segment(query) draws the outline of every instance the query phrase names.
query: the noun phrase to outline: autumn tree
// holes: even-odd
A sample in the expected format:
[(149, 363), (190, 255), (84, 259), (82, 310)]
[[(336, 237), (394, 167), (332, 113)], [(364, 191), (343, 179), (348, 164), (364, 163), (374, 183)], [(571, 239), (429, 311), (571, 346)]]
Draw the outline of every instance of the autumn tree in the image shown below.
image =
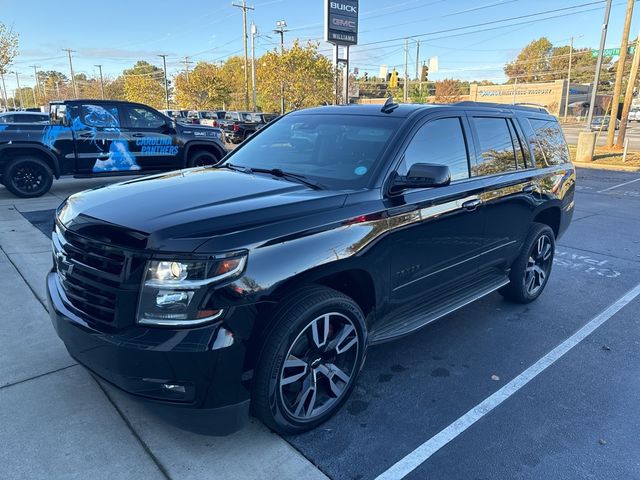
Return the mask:
[[(7, 68), (16, 56), (18, 52), (18, 36), (12, 29), (8, 29), (3, 23), (0, 23), (0, 74), (3, 75), (7, 73)], [(7, 103), (7, 99), (5, 97), (6, 92), (3, 91), (2, 96)]]
[(281, 89), (284, 85), (285, 104), (288, 110), (295, 110), (334, 102), (334, 69), (330, 60), (318, 53), (318, 43), (309, 42), (303, 47), (297, 40), (290, 49), (285, 49), (283, 53), (274, 50), (263, 55), (258, 61), (257, 74), (258, 78), (257, 85), (260, 105), (263, 111), (275, 112), (280, 110)]
[(463, 90), (463, 85), (459, 80), (451, 79), (444, 79), (435, 83), (435, 103), (454, 103), (460, 101)]
[(186, 72), (180, 74), (175, 77), (175, 100), (181, 107), (202, 110), (220, 109), (226, 106), (230, 102), (232, 90), (231, 86), (227, 84), (222, 68), (211, 63), (201, 62), (189, 73), (187, 81)]
[(162, 108), (165, 104), (165, 98), (163, 70), (145, 61), (139, 61), (130, 69), (124, 70), (123, 74), (124, 78), (124, 95), (126, 100), (145, 104), (157, 108)]

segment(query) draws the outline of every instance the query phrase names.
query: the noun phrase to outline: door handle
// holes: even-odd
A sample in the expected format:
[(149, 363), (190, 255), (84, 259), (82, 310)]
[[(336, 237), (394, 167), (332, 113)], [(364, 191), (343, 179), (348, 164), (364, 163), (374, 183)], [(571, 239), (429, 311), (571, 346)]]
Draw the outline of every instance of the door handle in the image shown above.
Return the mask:
[(132, 137), (135, 137), (140, 138), (145, 136), (145, 134), (141, 133), (136, 133), (132, 134)]
[(479, 199), (474, 199), (466, 202), (462, 204), (462, 207), (468, 211), (475, 211), (482, 203), (483, 202)]
[(530, 194), (534, 193), (536, 189), (534, 185), (526, 185), (522, 190), (523, 193)]
[(79, 135), (79, 137), (84, 138), (89, 138), (93, 136), (93, 133), (89, 132), (88, 133), (84, 133)]

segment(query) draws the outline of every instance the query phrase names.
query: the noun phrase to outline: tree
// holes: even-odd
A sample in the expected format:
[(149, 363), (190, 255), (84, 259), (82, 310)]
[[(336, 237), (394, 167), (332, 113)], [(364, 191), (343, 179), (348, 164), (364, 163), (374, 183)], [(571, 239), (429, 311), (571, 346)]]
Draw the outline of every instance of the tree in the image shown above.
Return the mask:
[(0, 74), (6, 74), (8, 65), (10, 64), (17, 55), (18, 51), (19, 39), (18, 35), (11, 29), (9, 29), (2, 23), (0, 23)]
[(435, 83), (435, 103), (453, 103), (461, 101), (462, 89), (462, 84), (459, 80), (451, 79), (444, 79)]
[(318, 53), (319, 44), (310, 42), (303, 46), (296, 40), (290, 49), (285, 49), (283, 53), (275, 50), (267, 53), (258, 60), (258, 67), (257, 71), (259, 100), (260, 105), (264, 111), (279, 111), (282, 85), (284, 88), (285, 104), (289, 110), (294, 110), (334, 102), (334, 69), (332, 63), (325, 57)]
[(176, 101), (181, 107), (208, 110), (217, 109), (221, 109), (230, 102), (232, 90), (230, 85), (228, 85), (224, 77), (222, 68), (211, 63), (203, 62), (199, 62), (196, 66), (189, 74), (187, 82), (186, 72), (176, 76), (175, 81), (175, 97)]
[(526, 82), (541, 81), (544, 73), (549, 71), (549, 59), (553, 50), (553, 45), (545, 36), (531, 42), (523, 48), (514, 61), (507, 63), (504, 69), (505, 73), (509, 78), (511, 83), (517, 79), (518, 82)]
[(130, 69), (124, 70), (123, 74), (124, 78), (124, 97), (129, 101), (141, 103), (157, 108), (161, 108), (165, 105), (164, 76), (163, 70), (145, 61), (139, 61)]

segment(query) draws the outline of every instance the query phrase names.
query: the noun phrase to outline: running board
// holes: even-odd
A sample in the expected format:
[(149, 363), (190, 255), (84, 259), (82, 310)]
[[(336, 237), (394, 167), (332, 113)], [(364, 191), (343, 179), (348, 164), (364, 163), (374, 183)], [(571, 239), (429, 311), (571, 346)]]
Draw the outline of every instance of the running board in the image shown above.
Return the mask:
[(474, 284), (463, 286), (464, 295), (459, 296), (460, 289), (451, 295), (457, 297), (450, 302), (441, 302), (434, 304), (422, 304), (403, 315), (403, 321), (392, 321), (380, 329), (371, 333), (369, 344), (374, 345), (395, 339), (409, 334), (457, 310), (481, 298), (498, 290), (509, 283), (508, 277), (501, 275), (491, 275), (490, 279), (483, 277)]

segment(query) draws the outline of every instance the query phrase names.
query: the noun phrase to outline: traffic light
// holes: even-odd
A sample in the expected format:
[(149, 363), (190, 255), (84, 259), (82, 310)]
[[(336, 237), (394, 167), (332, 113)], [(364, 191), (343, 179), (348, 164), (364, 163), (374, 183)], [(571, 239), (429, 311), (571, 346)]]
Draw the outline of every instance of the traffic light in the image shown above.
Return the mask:
[(392, 88), (398, 88), (398, 77), (399, 79), (398, 73), (394, 67), (389, 80), (389, 87)]
[(428, 75), (429, 69), (427, 65), (426, 64), (422, 66), (421, 76), (421, 80), (422, 82), (426, 82), (428, 79)]

